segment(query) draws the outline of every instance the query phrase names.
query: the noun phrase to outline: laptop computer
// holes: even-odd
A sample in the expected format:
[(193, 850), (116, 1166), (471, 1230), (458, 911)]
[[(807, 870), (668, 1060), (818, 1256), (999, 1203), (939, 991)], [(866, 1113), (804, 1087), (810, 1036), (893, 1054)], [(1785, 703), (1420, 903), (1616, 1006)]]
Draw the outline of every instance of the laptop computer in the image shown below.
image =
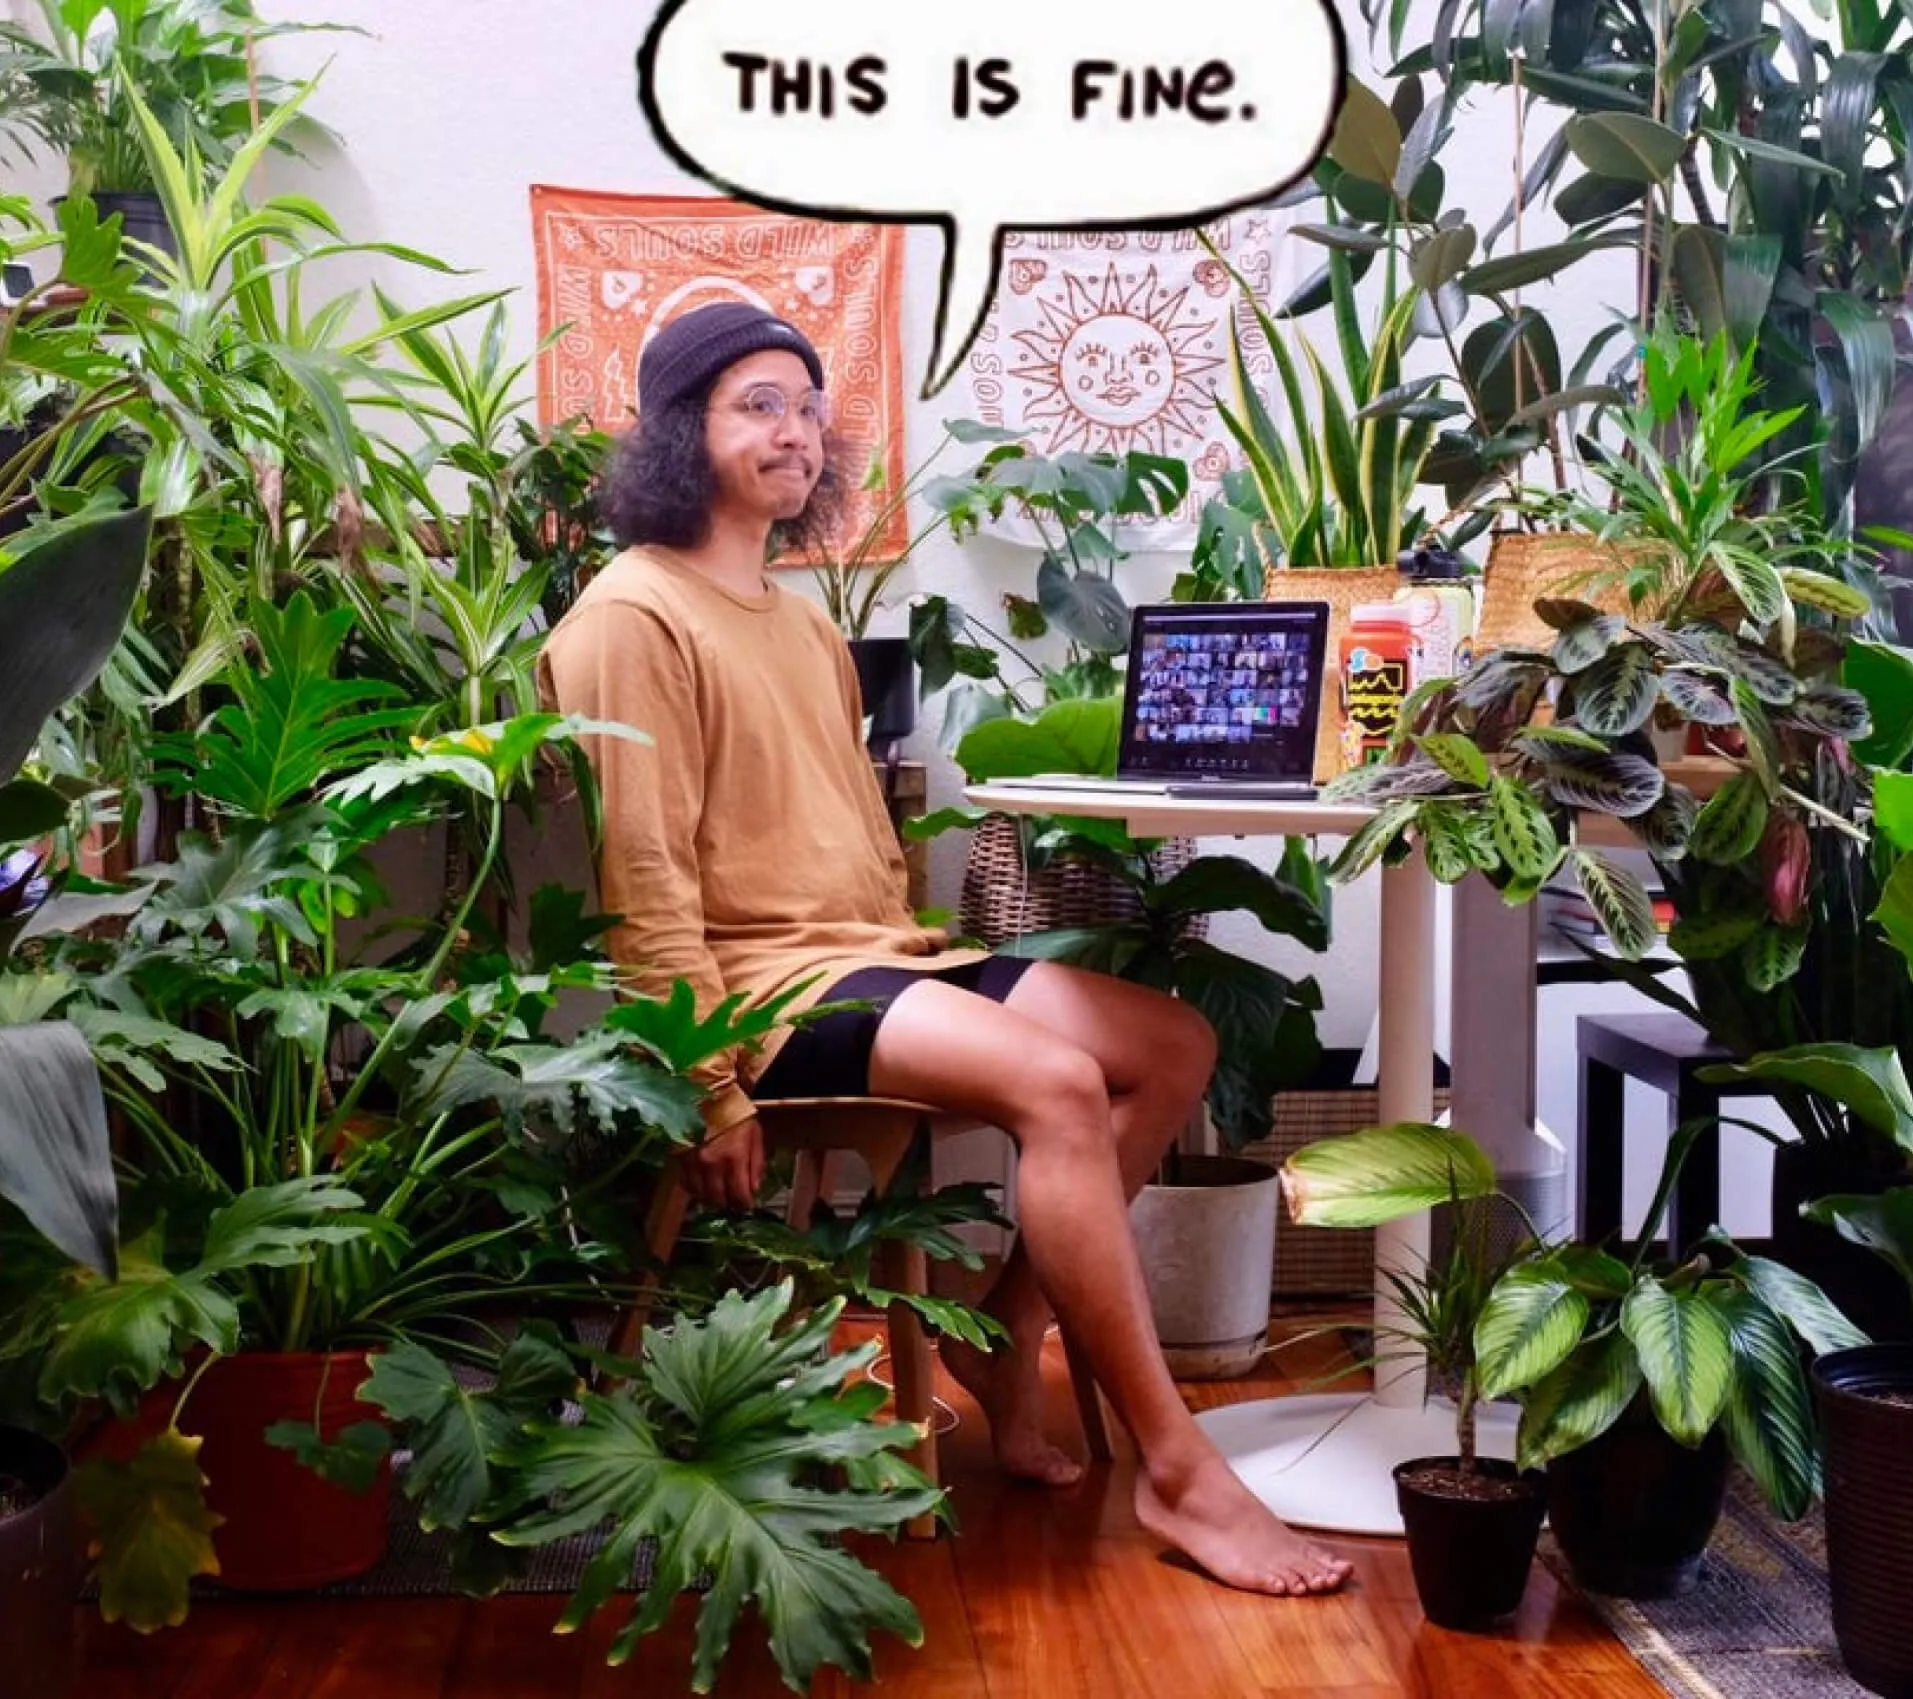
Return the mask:
[(1308, 800), (1314, 796), (1314, 756), (1325, 685), (1329, 603), (1301, 602), (1151, 604), (1133, 610), (1117, 777), (1054, 774), (992, 780), (993, 785), (1110, 794), (1156, 794), (1187, 798)]

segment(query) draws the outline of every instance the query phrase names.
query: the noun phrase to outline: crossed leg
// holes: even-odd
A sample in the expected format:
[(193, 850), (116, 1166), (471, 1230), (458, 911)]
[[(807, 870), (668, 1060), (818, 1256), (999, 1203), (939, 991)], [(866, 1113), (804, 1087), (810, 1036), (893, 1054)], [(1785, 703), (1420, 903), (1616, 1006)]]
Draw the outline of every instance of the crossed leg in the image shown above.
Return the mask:
[(1005, 1364), (987, 1369), (958, 1353), (951, 1366), (980, 1389), (1005, 1461), (1052, 1480), (1059, 1476), (1043, 1455), (1035, 1359), (1053, 1305), (1142, 1453), (1134, 1506), (1142, 1525), (1230, 1585), (1278, 1595), (1330, 1591), (1344, 1582), (1351, 1566), (1294, 1535), (1246, 1489), (1192, 1417), (1163, 1362), (1126, 1206), (1199, 1096), (1214, 1058), (1214, 1038), (1198, 1014), (1172, 998), (1107, 977), (1043, 963), (1026, 974), (1003, 1004), (930, 980), (900, 994), (878, 1030), (868, 1072), (872, 1091), (929, 1103), (1001, 1125), (1018, 1144), (1019, 1244), (986, 1305), (1012, 1336)]

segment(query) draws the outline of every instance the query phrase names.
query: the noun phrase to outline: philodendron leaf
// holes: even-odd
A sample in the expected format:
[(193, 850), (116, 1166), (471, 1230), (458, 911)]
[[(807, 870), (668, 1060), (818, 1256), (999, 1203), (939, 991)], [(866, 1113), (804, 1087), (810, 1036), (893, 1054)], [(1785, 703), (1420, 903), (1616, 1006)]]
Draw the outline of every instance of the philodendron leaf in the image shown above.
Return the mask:
[[(1762, 1258), (1745, 1255), (1728, 1271), (1796, 1331), (1817, 1354), (1867, 1344), (1869, 1338), (1845, 1316), (1815, 1283), (1784, 1265)], [(1913, 1214), (1909, 1214), (1909, 1227), (1913, 1227)], [(1913, 1252), (1913, 1238), (1909, 1239), (1909, 1250)]]
[(1739, 863), (1751, 855), (1760, 842), (1766, 828), (1769, 807), (1765, 790), (1755, 776), (1736, 772), (1701, 806), (1688, 842), (1688, 853), (1698, 860), (1724, 866)]
[(478, 1392), (459, 1384), (446, 1363), (421, 1345), (403, 1340), (372, 1358), (372, 1373), (358, 1395), (401, 1426), (414, 1456), (403, 1477), (404, 1492), (417, 1504), (420, 1526), (427, 1531), (462, 1527), (491, 1499), (500, 1479), (496, 1465), (501, 1449), (575, 1390), (579, 1376), (570, 1359), (548, 1328), (531, 1327), (516, 1337), (503, 1353), (495, 1386)]
[(1820, 1486), (1819, 1450), (1810, 1396), (1793, 1338), (1781, 1320), (1754, 1293), (1737, 1288), (1720, 1294), (1713, 1302), (1727, 1329), (1732, 1364), (1723, 1422), (1735, 1457), (1754, 1476), (1774, 1513), (1783, 1521), (1796, 1521), (1807, 1513)]
[(1633, 1347), (1621, 1332), (1611, 1331), (1583, 1343), (1554, 1372), (1535, 1385), (1523, 1399), (1517, 1439), (1518, 1464), (1524, 1469), (1537, 1468), (1590, 1442), (1611, 1427), (1631, 1403), (1642, 1382), (1641, 1370)]
[(82, 1512), (94, 1530), (102, 1617), (109, 1623), (123, 1621), (143, 1634), (182, 1623), (188, 1613), (190, 1583), (195, 1576), (218, 1576), (220, 1569), (212, 1536), (223, 1520), (207, 1508), (199, 1456), (203, 1440), (170, 1427), (147, 1442), (128, 1460), (92, 1459), (77, 1471), (77, 1490)]
[(1580, 1342), (1590, 1313), (1589, 1301), (1548, 1258), (1515, 1267), (1496, 1284), (1475, 1327), (1474, 1343), (1483, 1398), (1497, 1399), (1541, 1381), (1564, 1362)]
[(1290, 1156), (1280, 1172), (1291, 1218), (1299, 1225), (1358, 1228), (1375, 1226), (1436, 1207), (1452, 1198), (1467, 1199), (1489, 1196), (1497, 1185), (1493, 1164), (1479, 1145), (1460, 1131), (1425, 1123), (1403, 1122), (1312, 1142)]
[(1913, 1094), (1897, 1051), (1889, 1046), (1869, 1050), (1843, 1042), (1794, 1046), (1760, 1055), (1743, 1064), (1714, 1064), (1700, 1071), (1700, 1078), (1710, 1083), (1761, 1082), (1799, 1086), (1840, 1104), (1876, 1130), (1892, 1138), (1903, 1149), (1913, 1153)]
[(116, 1272), (118, 1207), (104, 1097), (93, 1055), (79, 1030), (67, 1022), (43, 1021), (20, 1027), (0, 1027), (0, 1193), (64, 1254), (111, 1280)]
[(1733, 1382), (1733, 1364), (1727, 1326), (1711, 1296), (1693, 1289), (1671, 1291), (1652, 1276), (1643, 1276), (1621, 1306), (1621, 1329), (1635, 1348), (1658, 1421), (1673, 1438), (1688, 1446), (1698, 1446), (1721, 1417)]
[(1575, 718), (1584, 729), (1606, 738), (1620, 738), (1639, 730), (1651, 718), (1660, 691), (1652, 650), (1640, 642), (1631, 642), (1614, 647), (1574, 679)]
[(1327, 948), (1329, 940), (1328, 917), (1310, 895), (1278, 876), (1265, 872), (1244, 858), (1222, 855), (1204, 855), (1187, 865), (1145, 898), (1152, 913), (1163, 916), (1205, 914), (1240, 910), (1249, 912), (1270, 933), (1295, 937), (1313, 951)]
[(1601, 852), (1578, 849), (1571, 856), (1580, 887), (1599, 917), (1617, 951), (1627, 960), (1637, 960), (1647, 953), (1659, 935), (1652, 900), (1638, 876)]
[(1490, 807), (1493, 841), (1504, 862), (1518, 878), (1535, 881), (1547, 879), (1558, 863), (1561, 848), (1553, 824), (1523, 784), (1499, 775), (1491, 782)]
[(580, 1628), (628, 1582), (642, 1541), (656, 1540), (655, 1577), (618, 1632), (609, 1659), (621, 1665), (640, 1639), (669, 1621), (681, 1596), (711, 1578), (698, 1612), (690, 1688), (708, 1693), (745, 1607), (755, 1602), (784, 1680), (801, 1693), (826, 1664), (865, 1682), (873, 1678), (869, 1634), (882, 1629), (920, 1645), (923, 1627), (914, 1607), (831, 1535), (890, 1529), (943, 1503), (936, 1489), (833, 1490), (816, 1479), (842, 1465), (860, 1476), (869, 1459), (911, 1444), (915, 1432), (902, 1424), (828, 1420), (847, 1380), (874, 1359), (876, 1345), (832, 1355), (829, 1342), (843, 1305), (833, 1300), (782, 1333), (794, 1292), (789, 1280), (750, 1299), (729, 1293), (705, 1319), (647, 1332), (638, 1389), (584, 1397), (582, 1422), (540, 1421), (510, 1455), (512, 1490), (494, 1537), (507, 1546), (533, 1546), (600, 1529), (605, 1535), (559, 1625), (562, 1632)]
[(303, 1466), (349, 1493), (364, 1494), (373, 1488), (392, 1449), (391, 1433), (383, 1425), (371, 1421), (348, 1424), (330, 1441), (325, 1440), (311, 1422), (280, 1421), (265, 1429), (266, 1444), (292, 1452)]

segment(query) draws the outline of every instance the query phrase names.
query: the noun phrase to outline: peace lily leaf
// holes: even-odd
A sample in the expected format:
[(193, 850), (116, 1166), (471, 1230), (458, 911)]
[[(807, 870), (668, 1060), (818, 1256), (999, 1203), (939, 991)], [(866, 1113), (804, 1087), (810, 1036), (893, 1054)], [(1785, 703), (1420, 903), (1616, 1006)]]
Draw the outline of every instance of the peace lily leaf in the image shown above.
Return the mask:
[(1913, 1187), (1901, 1186), (1879, 1194), (1833, 1196), (1816, 1200), (1802, 1211), (1807, 1219), (1835, 1227), (1843, 1237), (1885, 1258), (1913, 1287)]
[(1531, 1388), (1523, 1399), (1517, 1439), (1518, 1462), (1523, 1469), (1542, 1467), (1553, 1458), (1582, 1447), (1611, 1427), (1631, 1403), (1642, 1382), (1641, 1369), (1634, 1350), (1625, 1336), (1615, 1330), (1583, 1343), (1558, 1369)]
[(1492, 782), (1490, 806), (1494, 845), (1510, 869), (1520, 878), (1537, 881), (1547, 879), (1559, 860), (1560, 843), (1551, 821), (1523, 785), (1499, 775)]
[(1589, 1301), (1548, 1259), (1515, 1267), (1495, 1285), (1476, 1325), (1474, 1340), (1483, 1398), (1496, 1399), (1537, 1383), (1558, 1368), (1579, 1345), (1590, 1311)]
[(145, 1443), (129, 1460), (93, 1459), (77, 1470), (77, 1491), (82, 1512), (94, 1531), (88, 1551), (96, 1558), (102, 1616), (109, 1623), (123, 1621), (143, 1634), (182, 1623), (188, 1612), (190, 1583), (195, 1576), (218, 1576), (220, 1570), (212, 1535), (224, 1520), (207, 1509), (199, 1455), (203, 1440), (170, 1428)]
[(1620, 1310), (1622, 1330), (1635, 1348), (1659, 1422), (1672, 1437), (1689, 1446), (1698, 1446), (1722, 1415), (1732, 1385), (1733, 1368), (1726, 1324), (1708, 1297), (1693, 1290), (1672, 1292), (1651, 1276), (1641, 1277)]
[(1740, 772), (1728, 779), (1700, 809), (1688, 845), (1689, 853), (1699, 860), (1725, 866), (1743, 862), (1756, 849), (1766, 829), (1769, 807), (1765, 791), (1754, 776)]
[(513, 1339), (501, 1358), (496, 1385), (478, 1392), (461, 1385), (441, 1358), (416, 1343), (403, 1340), (373, 1357), (371, 1376), (358, 1395), (402, 1426), (414, 1456), (403, 1477), (403, 1490), (417, 1505), (421, 1528), (428, 1530), (463, 1527), (490, 1500), (502, 1481), (496, 1462), (502, 1447), (575, 1391), (579, 1374), (550, 1329), (533, 1326)]
[(1785, 1320), (1817, 1354), (1869, 1343), (1867, 1336), (1848, 1320), (1816, 1284), (1784, 1265), (1762, 1258), (1744, 1255), (1729, 1272), (1743, 1283), (1763, 1304)]
[(1776, 1516), (1794, 1522), (1806, 1514), (1821, 1483), (1818, 1441), (1809, 1392), (1792, 1337), (1780, 1319), (1753, 1292), (1732, 1289), (1713, 1301), (1726, 1327), (1732, 1359), (1724, 1424), (1735, 1457), (1754, 1476)]
[(1627, 960), (1638, 960), (1651, 948), (1658, 934), (1652, 901), (1644, 885), (1635, 874), (1601, 852), (1576, 849), (1571, 856), (1579, 884), (1619, 953)]
[(1375, 1226), (1427, 1210), (1453, 1198), (1468, 1199), (1491, 1195), (1497, 1183), (1492, 1161), (1466, 1133), (1425, 1123), (1394, 1123), (1311, 1143), (1288, 1158), (1280, 1173), (1291, 1218), (1299, 1225), (1358, 1228)]
[(59, 1251), (108, 1279), (114, 1276), (117, 1250), (118, 1202), (104, 1099), (94, 1057), (80, 1031), (67, 1022), (41, 1021), (31, 1025), (0, 1028), (0, 1191)]
[(1749, 1081), (1791, 1085), (1814, 1091), (1851, 1111), (1869, 1126), (1890, 1137), (1905, 1150), (1913, 1151), (1913, 1093), (1896, 1050), (1890, 1047), (1864, 1049), (1847, 1043), (1796, 1045), (1757, 1056), (1743, 1064), (1713, 1064), (1699, 1073), (1709, 1083)]
[(923, 1631), (916, 1610), (880, 1577), (824, 1537), (841, 1531), (890, 1529), (941, 1504), (937, 1491), (834, 1491), (805, 1484), (819, 1468), (856, 1464), (912, 1443), (912, 1430), (897, 1424), (833, 1424), (817, 1415), (876, 1348), (832, 1356), (828, 1344), (842, 1305), (832, 1302), (780, 1335), (794, 1292), (788, 1281), (751, 1299), (729, 1294), (702, 1320), (649, 1331), (639, 1373), (647, 1390), (585, 1397), (582, 1423), (539, 1422), (509, 1454), (513, 1485), (493, 1537), (510, 1546), (535, 1545), (610, 1526), (559, 1626), (562, 1632), (578, 1629), (629, 1580), (641, 1540), (657, 1540), (655, 1578), (619, 1631), (610, 1661), (626, 1662), (641, 1637), (664, 1625), (682, 1594), (711, 1577), (698, 1611), (691, 1690), (709, 1692), (745, 1605), (756, 1602), (781, 1673), (793, 1688), (805, 1692), (818, 1669), (832, 1665), (865, 1682), (873, 1676), (868, 1634), (880, 1628), (920, 1645)]

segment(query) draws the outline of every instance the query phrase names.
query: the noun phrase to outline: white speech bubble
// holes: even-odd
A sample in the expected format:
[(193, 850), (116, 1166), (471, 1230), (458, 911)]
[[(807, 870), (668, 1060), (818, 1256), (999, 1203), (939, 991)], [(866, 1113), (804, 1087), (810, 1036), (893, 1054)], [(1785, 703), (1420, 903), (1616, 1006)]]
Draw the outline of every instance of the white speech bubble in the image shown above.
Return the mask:
[(1184, 228), (1274, 197), (1308, 171), (1328, 143), (1345, 85), (1345, 46), (1339, 21), (1325, 0), (1262, 0), (1181, 7), (1150, 0), (960, 0), (936, 7), (881, 0), (666, 0), (638, 54), (639, 98), (658, 140), (681, 165), (734, 197), (781, 211), (830, 220), (939, 223), (946, 254), (925, 398), (947, 385), (982, 325), (995, 290), (1004, 230), (1013, 229)]

